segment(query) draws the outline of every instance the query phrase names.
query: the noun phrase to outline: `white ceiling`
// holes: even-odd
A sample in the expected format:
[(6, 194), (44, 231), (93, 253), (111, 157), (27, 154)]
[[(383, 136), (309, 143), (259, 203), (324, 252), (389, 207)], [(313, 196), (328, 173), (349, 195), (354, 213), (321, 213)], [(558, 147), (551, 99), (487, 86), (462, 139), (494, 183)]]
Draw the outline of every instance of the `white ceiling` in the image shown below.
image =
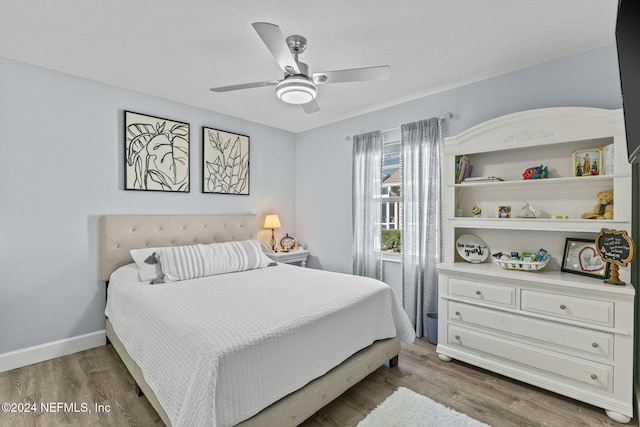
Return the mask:
[[(299, 132), (501, 74), (615, 42), (614, 34), (618, 0), (218, 0), (0, 0), (0, 56), (20, 61), (295, 132)], [(280, 25), (285, 36), (299, 34), (308, 38), (309, 46), (300, 58), (314, 72), (389, 64), (392, 77), (386, 81), (320, 85), (317, 101), (322, 110), (307, 116), (299, 106), (284, 104), (276, 98), (273, 86), (226, 93), (212, 93), (210, 87), (282, 78), (282, 72), (250, 24), (259, 21)]]

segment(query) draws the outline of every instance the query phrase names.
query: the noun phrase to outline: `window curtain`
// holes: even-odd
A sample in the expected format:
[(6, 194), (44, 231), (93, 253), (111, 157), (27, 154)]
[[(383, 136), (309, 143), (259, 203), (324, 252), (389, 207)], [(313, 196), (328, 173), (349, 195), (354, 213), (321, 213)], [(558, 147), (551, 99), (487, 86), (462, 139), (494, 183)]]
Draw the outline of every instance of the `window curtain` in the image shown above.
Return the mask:
[(437, 118), (401, 125), (401, 144), (403, 213), (402, 222), (402, 300), (403, 306), (414, 326), (418, 337), (427, 336), (427, 313), (437, 313), (438, 295), (438, 280), (436, 266), (441, 260), (442, 252), (442, 243), (441, 230), (442, 220), (441, 203), (440, 150), (442, 138), (442, 120)]
[(353, 274), (378, 279), (382, 279), (381, 228), (380, 230), (381, 212), (381, 205), (382, 151), (383, 140), (382, 132), (376, 131), (354, 136), (353, 141), (353, 166), (352, 193), (353, 205), (352, 214), (353, 240)]

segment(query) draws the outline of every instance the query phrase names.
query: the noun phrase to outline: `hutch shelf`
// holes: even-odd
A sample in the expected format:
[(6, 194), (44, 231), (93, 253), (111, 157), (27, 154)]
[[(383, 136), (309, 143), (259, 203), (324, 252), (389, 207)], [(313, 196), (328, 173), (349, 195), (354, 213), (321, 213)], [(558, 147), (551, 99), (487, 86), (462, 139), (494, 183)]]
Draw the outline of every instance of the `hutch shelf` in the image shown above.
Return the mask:
[[(633, 378), (634, 288), (630, 283), (630, 267), (621, 268), (620, 276), (627, 286), (605, 285), (602, 280), (561, 271), (566, 238), (593, 239), (604, 228), (631, 231), (631, 168), (627, 161), (623, 110), (565, 107), (532, 110), (506, 115), (475, 126), (456, 136), (445, 138), (443, 151), (444, 229), (444, 260), (439, 266), (439, 331), (437, 351), (441, 360), (457, 359), (603, 408), (612, 419), (625, 424), (633, 415)], [(550, 255), (551, 261), (540, 271), (505, 270), (493, 263), (491, 256), (482, 263), (468, 263), (457, 254), (456, 241), (463, 234), (473, 234), (485, 242), (490, 253), (536, 252), (543, 247)], [(591, 212), (597, 204), (596, 193), (605, 190), (614, 190), (614, 218), (609, 220), (581, 219), (582, 213)], [(593, 176), (577, 176), (575, 153), (601, 148), (603, 154)], [(472, 177), (500, 177), (503, 181), (477, 181), (456, 183), (456, 162), (462, 155), (473, 165)], [(527, 168), (546, 165), (549, 178), (524, 180), (521, 175)], [(522, 208), (527, 202), (536, 208), (536, 218), (522, 218)], [(499, 206), (511, 207), (511, 218), (499, 217)], [(475, 205), (482, 210), (478, 218), (471, 215)]]

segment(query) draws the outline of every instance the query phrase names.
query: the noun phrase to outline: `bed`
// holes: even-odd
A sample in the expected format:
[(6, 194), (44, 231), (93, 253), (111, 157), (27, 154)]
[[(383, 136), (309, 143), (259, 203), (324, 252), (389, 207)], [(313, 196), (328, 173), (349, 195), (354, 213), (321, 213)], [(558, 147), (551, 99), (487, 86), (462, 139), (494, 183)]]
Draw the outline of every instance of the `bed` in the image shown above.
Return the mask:
[[(401, 336), (404, 341), (411, 342), (414, 336), (408, 320), (384, 284), (370, 279), (281, 265), (155, 286), (135, 280), (137, 269), (130, 255), (130, 249), (246, 241), (256, 238), (258, 223), (256, 215), (111, 215), (101, 217), (99, 223), (99, 278), (109, 282), (107, 336), (139, 387), (167, 426), (193, 424), (259, 426), (269, 425), (296, 426), (387, 361), (397, 362)], [(338, 304), (329, 297), (334, 292), (344, 292), (348, 292), (340, 300), (353, 299), (353, 306), (326, 308)], [(322, 354), (328, 332), (337, 344), (336, 350)], [(305, 285), (317, 282), (322, 291), (309, 286), (308, 291), (317, 294), (296, 296)], [(393, 331), (383, 316), (371, 314), (389, 311)], [(359, 287), (367, 288), (367, 295), (360, 296), (355, 293)], [(219, 318), (227, 308), (243, 305), (229, 310), (228, 317)], [(226, 343), (219, 337), (236, 334)], [(352, 320), (354, 315), (365, 316), (365, 320)], [(203, 321), (186, 323), (192, 316)], [(171, 328), (177, 328), (177, 339), (171, 332)], [(251, 297), (235, 295), (246, 291)], [(184, 403), (175, 396), (187, 396)], [(288, 306), (293, 311), (281, 315)]]

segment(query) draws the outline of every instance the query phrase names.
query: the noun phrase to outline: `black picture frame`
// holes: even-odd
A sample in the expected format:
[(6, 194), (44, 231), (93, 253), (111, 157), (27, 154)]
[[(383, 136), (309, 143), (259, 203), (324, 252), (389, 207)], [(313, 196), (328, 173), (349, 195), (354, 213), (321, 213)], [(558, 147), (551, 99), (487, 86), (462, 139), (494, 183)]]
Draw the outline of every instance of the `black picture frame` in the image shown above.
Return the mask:
[(250, 195), (250, 137), (246, 135), (203, 126), (202, 131), (202, 193), (217, 194)]
[(561, 269), (564, 272), (600, 279), (608, 279), (610, 274), (610, 265), (602, 259), (598, 253), (595, 240), (576, 238), (566, 238)]
[(129, 111), (124, 111), (124, 190), (176, 192), (190, 193), (190, 124), (186, 123)]

